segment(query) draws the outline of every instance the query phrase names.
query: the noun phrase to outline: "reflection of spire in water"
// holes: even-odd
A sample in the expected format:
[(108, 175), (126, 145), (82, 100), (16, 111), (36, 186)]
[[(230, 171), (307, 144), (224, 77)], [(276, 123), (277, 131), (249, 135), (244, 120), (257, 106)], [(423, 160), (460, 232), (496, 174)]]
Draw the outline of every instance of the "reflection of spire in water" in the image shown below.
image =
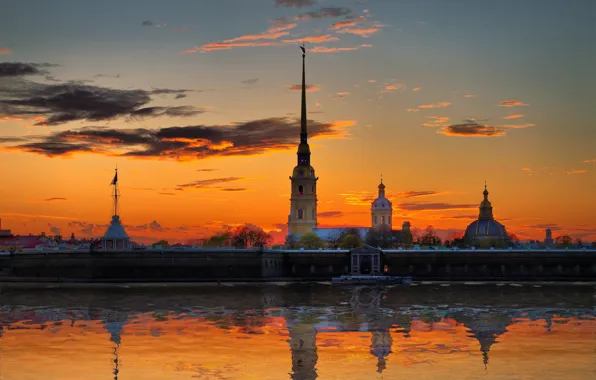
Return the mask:
[(316, 372), (316, 364), (318, 360), (316, 341), (317, 332), (313, 324), (298, 316), (296, 310), (288, 309), (284, 309), (283, 313), (285, 318), (290, 337), (289, 342), (291, 351), (292, 363), (292, 372), (290, 376), (292, 380), (315, 380), (318, 376)]
[(119, 366), (119, 358), (118, 354), (119, 344), (115, 344), (117, 345), (114, 348), (114, 368), (113, 372), (114, 376), (114, 380), (118, 380)]
[(480, 343), (480, 350), (482, 353), (485, 369), (487, 369), (489, 360), (489, 352), (492, 345), (498, 343), (497, 338), (507, 331), (507, 327), (510, 323), (510, 318), (507, 316), (491, 315), (485, 319), (468, 322), (464, 322), (464, 324)]
[(121, 341), (121, 336), (123, 328), (126, 323), (128, 319), (126, 315), (118, 315), (116, 312), (111, 318), (107, 317), (104, 321), (104, 327), (110, 334), (110, 341), (115, 344), (114, 349), (114, 357), (113, 361), (114, 365), (113, 373), (114, 377), (114, 380), (118, 380), (119, 368), (119, 355), (118, 351), (120, 347)]
[(393, 341), (390, 333), (388, 329), (384, 329), (379, 331), (372, 331), (372, 342), (370, 348), (370, 353), (378, 358), (377, 365), (377, 372), (381, 373), (386, 367), (386, 358), (392, 353), (391, 349)]
[(318, 359), (316, 347), (316, 332), (314, 326), (305, 324), (300, 324), (293, 327), (290, 331), (290, 343), (292, 358), (292, 371), (291, 378), (294, 380), (313, 380), (317, 378), (316, 365)]

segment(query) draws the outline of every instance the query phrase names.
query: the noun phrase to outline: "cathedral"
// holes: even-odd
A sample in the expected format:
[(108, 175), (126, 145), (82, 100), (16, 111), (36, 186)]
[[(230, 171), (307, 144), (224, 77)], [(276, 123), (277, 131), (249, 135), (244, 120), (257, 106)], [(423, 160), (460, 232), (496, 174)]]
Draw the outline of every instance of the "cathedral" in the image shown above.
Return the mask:
[(505, 246), (508, 241), (508, 236), (505, 227), (500, 223), (494, 219), (492, 205), (488, 198), (489, 193), (485, 183), (485, 188), (483, 194), (484, 198), (480, 205), (478, 219), (472, 222), (465, 230), (464, 240), (470, 245), (486, 248), (491, 247), (495, 247), (497, 248)]
[(303, 52), (302, 57), (302, 88), (301, 111), (301, 124), (300, 141), (297, 153), (297, 165), (294, 169), (290, 177), (291, 185), (290, 213), (288, 217), (288, 235), (293, 235), (297, 236), (305, 233), (312, 232), (317, 226), (317, 207), (316, 184), (318, 179), (315, 175), (315, 171), (310, 162), (310, 148), (308, 144), (307, 121), (306, 96), (305, 65), (305, 51), (302, 47)]
[[(357, 230), (360, 236), (364, 240), (367, 234), (371, 229), (389, 231), (393, 229), (392, 214), (392, 202), (386, 197), (385, 188), (382, 178), (378, 188), (378, 197), (371, 203), (371, 227), (320, 228), (318, 228), (317, 213), (317, 178), (310, 160), (311, 153), (308, 141), (306, 95), (305, 62), (305, 51), (302, 47), (302, 74), (300, 140), (297, 152), (297, 164), (294, 168), (292, 174), (289, 178), (291, 183), (290, 213), (288, 217), (288, 236), (292, 236), (297, 238), (306, 233), (315, 233), (325, 241), (330, 241), (338, 238), (345, 229)], [(404, 228), (409, 228), (409, 223), (404, 221)]]

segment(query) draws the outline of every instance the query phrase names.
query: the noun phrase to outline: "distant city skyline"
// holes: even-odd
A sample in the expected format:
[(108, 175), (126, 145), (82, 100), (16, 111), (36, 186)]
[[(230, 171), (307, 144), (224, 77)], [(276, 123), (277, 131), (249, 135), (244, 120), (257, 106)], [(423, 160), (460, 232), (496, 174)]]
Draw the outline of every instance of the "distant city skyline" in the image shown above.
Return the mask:
[(295, 165), (300, 126), (300, 43), (306, 43), (309, 132), (312, 165), (317, 170), (318, 226), (370, 226), (370, 202), (375, 198), (381, 173), (393, 206), (393, 225), (407, 221), (420, 230), (432, 224), (443, 237), (462, 231), (477, 215), (486, 179), (497, 219), (522, 239), (544, 239), (546, 231), (596, 241), (596, 202), (592, 201), (596, 180), (596, 133), (587, 114), (595, 52), (590, 47), (596, 30), (593, 26), (594, 3), (550, 0), (539, 3), (506, 0), (496, 3), (461, 0), (455, 4), (437, 0), (399, 1), (196, 1), (128, 1), (23, 1), (13, 4), (0, 15), (0, 155), (4, 178), (0, 193), (0, 214), (4, 227), (18, 233), (74, 234), (84, 237), (104, 235), (111, 213), (109, 182), (117, 165), (120, 175), (120, 216), (132, 240), (144, 242), (166, 239), (182, 241), (211, 234), (227, 226), (259, 225), (278, 239), (285, 236), (290, 194), (288, 176)]

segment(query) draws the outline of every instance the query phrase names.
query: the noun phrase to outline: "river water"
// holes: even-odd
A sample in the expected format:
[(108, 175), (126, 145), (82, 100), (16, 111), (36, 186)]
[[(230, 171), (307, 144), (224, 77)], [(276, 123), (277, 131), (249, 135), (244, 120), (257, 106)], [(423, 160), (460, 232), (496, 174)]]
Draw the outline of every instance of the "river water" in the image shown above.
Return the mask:
[(136, 287), (45, 289), (0, 289), (0, 380), (69, 380), (118, 379), (122, 380), (235, 379), (276, 380), (351, 379), (505, 379), (509, 380), (552, 379), (596, 379), (596, 288), (592, 286), (549, 286), (506, 284), (470, 285), (423, 285), (387, 288), (339, 288), (324, 284), (300, 285), (221, 285), (217, 286), (140, 288)]

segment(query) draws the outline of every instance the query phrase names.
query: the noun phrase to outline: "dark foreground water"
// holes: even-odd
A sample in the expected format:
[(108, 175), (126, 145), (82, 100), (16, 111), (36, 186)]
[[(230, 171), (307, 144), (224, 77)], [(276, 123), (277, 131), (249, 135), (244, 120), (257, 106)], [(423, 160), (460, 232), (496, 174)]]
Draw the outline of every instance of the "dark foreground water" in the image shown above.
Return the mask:
[(405, 288), (338, 288), (320, 284), (314, 285), (229, 286), (181, 288), (60, 289), (30, 290), (0, 289), (0, 380), (55, 380), (118, 379), (122, 380), (235, 379), (339, 379), (343, 380), (360, 379), (521, 379), (596, 379), (596, 291), (593, 286), (471, 285), (422, 285)]

